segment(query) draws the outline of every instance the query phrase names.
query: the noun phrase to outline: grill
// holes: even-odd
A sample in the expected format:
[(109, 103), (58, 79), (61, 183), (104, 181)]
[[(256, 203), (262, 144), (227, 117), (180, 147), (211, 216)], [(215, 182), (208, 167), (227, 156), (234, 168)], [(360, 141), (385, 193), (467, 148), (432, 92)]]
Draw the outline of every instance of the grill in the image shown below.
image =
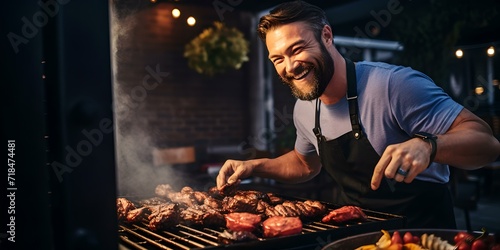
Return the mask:
[[(340, 225), (327, 224), (317, 221), (307, 221), (303, 222), (303, 229), (301, 234), (282, 237), (270, 238), (263, 238), (257, 232), (258, 240), (249, 241), (230, 244), (223, 244), (218, 241), (218, 235), (223, 232), (226, 228), (222, 227), (218, 228), (211, 228), (196, 226), (188, 226), (180, 224), (166, 231), (151, 231), (148, 227), (148, 222), (145, 220), (141, 222), (132, 224), (126, 223), (120, 223), (118, 233), (122, 249), (173, 249), (253, 249), (257, 248), (264, 249), (317, 249), (339, 239), (362, 233), (371, 232), (383, 229), (395, 229), (404, 228), (405, 224), (405, 218), (401, 216), (368, 210), (363, 210), (368, 217), (367, 221), (347, 223)], [(323, 203), (330, 209), (335, 209), (340, 207), (327, 203)], [(295, 198), (286, 198), (289, 200), (303, 200)]]

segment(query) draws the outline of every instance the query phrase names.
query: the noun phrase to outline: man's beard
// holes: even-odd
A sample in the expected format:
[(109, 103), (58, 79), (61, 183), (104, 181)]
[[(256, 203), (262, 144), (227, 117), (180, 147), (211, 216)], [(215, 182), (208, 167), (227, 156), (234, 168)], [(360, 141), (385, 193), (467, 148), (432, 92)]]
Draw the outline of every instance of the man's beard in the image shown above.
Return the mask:
[[(313, 63), (301, 62), (299, 66), (300, 68), (300, 72), (296, 72), (296, 74), (288, 74), (283, 77), (280, 77), (284, 84), (289, 86), (291, 90), (293, 96), (301, 100), (309, 101), (317, 98), (322, 95), (333, 75), (334, 71), (334, 65), (333, 60), (323, 43), (320, 42), (321, 58), (316, 61), (317, 68)], [(311, 83), (312, 89), (308, 92), (304, 92), (298, 89), (293, 82), (294, 76), (299, 75), (307, 70), (313, 70), (307, 74), (313, 74), (313, 78)]]

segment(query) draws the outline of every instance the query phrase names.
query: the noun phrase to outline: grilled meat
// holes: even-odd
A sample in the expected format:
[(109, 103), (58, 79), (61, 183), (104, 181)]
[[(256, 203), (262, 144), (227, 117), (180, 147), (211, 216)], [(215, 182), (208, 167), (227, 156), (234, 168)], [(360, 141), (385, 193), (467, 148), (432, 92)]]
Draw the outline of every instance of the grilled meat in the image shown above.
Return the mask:
[(231, 213), (236, 212), (245, 212), (256, 213), (263, 212), (263, 203), (259, 208), (259, 201), (265, 201), (263, 202), (269, 201), (269, 197), (265, 194), (261, 192), (255, 191), (237, 191), (235, 195), (231, 197), (232, 196), (227, 196), (223, 199), (222, 203), (224, 211)]
[(288, 217), (276, 216), (266, 219), (262, 224), (263, 236), (267, 238), (272, 237), (285, 236), (297, 234), (300, 234), (302, 230), (302, 224), (301, 220), (297, 217)]
[(234, 195), (239, 183), (240, 182), (235, 182), (230, 184), (228, 183), (224, 184), (219, 190), (220, 194), (224, 196), (227, 196)]
[(180, 205), (190, 207), (190, 206), (203, 204), (205, 199), (210, 196), (206, 192), (195, 191), (190, 187), (186, 186), (181, 189), (180, 192), (175, 192), (170, 185), (166, 184), (161, 184), (156, 187), (155, 192), (158, 196), (167, 198), (171, 201)]
[(258, 226), (261, 221), (262, 220), (261, 215), (244, 212), (240, 213), (230, 213), (225, 215), (226, 225), (227, 228), (233, 231), (246, 231), (251, 232), (255, 230)]
[(219, 234), (218, 239), (219, 242), (223, 244), (230, 244), (238, 242), (242, 242), (256, 240), (258, 239), (253, 233), (245, 231), (232, 231), (224, 230), (223, 232)]
[(323, 216), (327, 210), (325, 206), (319, 202), (315, 201), (308, 200), (303, 202), (301, 201), (285, 201), (281, 204), (273, 206), (267, 206), (265, 212), (268, 217), (280, 216), (287, 217), (299, 217), (302, 219), (310, 219)]
[(173, 193), (169, 193), (167, 196), (172, 202), (177, 203), (182, 206), (190, 207), (198, 204), (197, 203), (197, 202), (191, 194), (189, 194), (178, 192), (171, 192)]
[(220, 189), (215, 186), (210, 188), (208, 191), (208, 195), (209, 195), (217, 199), (222, 199), (227, 196), (231, 196), (235, 194), (236, 192), (236, 188), (239, 186), (237, 185), (239, 184), (235, 183), (230, 184), (226, 183)]
[(128, 216), (129, 211), (136, 209), (136, 206), (132, 202), (125, 198), (117, 198), (117, 214), (118, 220), (122, 221), (127, 219), (127, 214)]
[(267, 195), (269, 199), (269, 204), (274, 205), (280, 204), (285, 201), (283, 198), (279, 197), (272, 193), (267, 193)]
[(225, 225), (225, 219), (223, 215), (219, 212), (212, 208), (204, 205), (195, 205), (186, 208), (180, 212), (180, 216), (183, 223), (187, 225), (200, 225), (210, 227), (217, 227)]
[(329, 213), (322, 218), (322, 222), (327, 223), (342, 223), (347, 221), (356, 220), (366, 220), (367, 217), (363, 211), (359, 207), (355, 206), (343, 206), (343, 207), (330, 211)]
[(150, 211), (148, 207), (142, 207), (140, 208), (139, 208), (131, 210), (127, 213), (126, 220), (131, 223), (138, 222), (147, 217), (147, 215)]
[(220, 212), (223, 208), (222, 203), (222, 201), (214, 198), (210, 196), (209, 196), (203, 201), (203, 205), (207, 206), (216, 210)]
[(166, 204), (162, 204), (150, 207), (151, 213), (148, 217), (149, 221), (149, 226), (148, 224), (149, 229), (154, 231), (169, 228), (174, 226), (178, 224), (180, 219), (179, 212), (179, 208), (177, 204), (173, 203), (168, 203), (170, 204), (164, 203)]
[(215, 186), (208, 189), (208, 195), (216, 199), (222, 200), (224, 197), (224, 195), (222, 195), (219, 189)]

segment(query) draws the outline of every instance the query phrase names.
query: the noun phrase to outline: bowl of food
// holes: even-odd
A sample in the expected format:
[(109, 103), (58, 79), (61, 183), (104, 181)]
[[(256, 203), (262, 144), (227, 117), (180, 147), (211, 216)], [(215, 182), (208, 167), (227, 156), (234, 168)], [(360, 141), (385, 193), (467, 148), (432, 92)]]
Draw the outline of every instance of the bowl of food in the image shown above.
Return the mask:
[(485, 230), (481, 231), (468, 232), (464, 230), (438, 229), (401, 229), (397, 230), (384, 230), (356, 235), (344, 238), (333, 242), (325, 246), (322, 250), (346, 250), (350, 249), (363, 250), (381, 250), (385, 249), (389, 250), (412, 249), (448, 250), (463, 249), (477, 250), (482, 249), (500, 249), (500, 241), (492, 234)]

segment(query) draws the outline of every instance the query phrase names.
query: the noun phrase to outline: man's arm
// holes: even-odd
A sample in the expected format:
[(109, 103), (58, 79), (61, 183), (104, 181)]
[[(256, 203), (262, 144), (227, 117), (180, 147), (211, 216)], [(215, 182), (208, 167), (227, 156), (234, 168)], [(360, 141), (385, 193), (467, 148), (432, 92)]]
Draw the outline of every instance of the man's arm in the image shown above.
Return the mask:
[(500, 142), (493, 135), (491, 129), (488, 124), (468, 110), (464, 108), (452, 124), (449, 130), (444, 134), (438, 136), (437, 145), (437, 153), (435, 159), (436, 162), (442, 163), (469, 170), (476, 169), (496, 160), (500, 153)]
[(320, 172), (321, 166), (319, 157), (317, 155), (307, 156), (302, 155), (295, 150), (293, 150), (279, 157), (272, 159), (264, 158), (245, 161), (227, 160), (222, 167), (216, 180), (217, 182), (217, 186), (220, 187), (226, 183), (233, 183), (240, 179), (255, 176), (274, 179), (279, 181), (291, 183), (297, 183), (306, 181), (314, 177)]

